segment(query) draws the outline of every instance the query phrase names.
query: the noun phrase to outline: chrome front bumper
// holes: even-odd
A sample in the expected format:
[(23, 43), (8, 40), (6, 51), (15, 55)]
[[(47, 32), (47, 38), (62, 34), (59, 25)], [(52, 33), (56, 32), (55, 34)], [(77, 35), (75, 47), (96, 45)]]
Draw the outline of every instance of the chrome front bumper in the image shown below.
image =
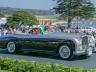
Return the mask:
[(80, 51), (76, 51), (75, 50), (74, 55), (86, 55), (91, 56), (92, 55), (92, 51), (93, 49), (91, 47)]

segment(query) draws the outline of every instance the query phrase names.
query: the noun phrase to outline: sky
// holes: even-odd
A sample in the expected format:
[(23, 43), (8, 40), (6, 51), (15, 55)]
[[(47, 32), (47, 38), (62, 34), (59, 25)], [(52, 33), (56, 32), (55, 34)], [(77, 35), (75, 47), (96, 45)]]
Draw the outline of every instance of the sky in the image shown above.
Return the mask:
[[(55, 2), (51, 0), (0, 0), (0, 7), (6, 7), (19, 8), (33, 9), (49, 10), (52, 9), (55, 5), (56, 7), (56, 2)], [(96, 0), (92, 0), (92, 1), (96, 6)]]

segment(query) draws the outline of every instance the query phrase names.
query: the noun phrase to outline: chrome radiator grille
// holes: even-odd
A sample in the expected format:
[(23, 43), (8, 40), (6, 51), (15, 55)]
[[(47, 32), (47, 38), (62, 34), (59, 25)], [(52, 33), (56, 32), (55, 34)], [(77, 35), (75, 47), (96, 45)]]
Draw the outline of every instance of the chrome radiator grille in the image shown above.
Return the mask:
[(88, 48), (88, 38), (89, 37), (86, 36), (82, 37), (82, 48)]

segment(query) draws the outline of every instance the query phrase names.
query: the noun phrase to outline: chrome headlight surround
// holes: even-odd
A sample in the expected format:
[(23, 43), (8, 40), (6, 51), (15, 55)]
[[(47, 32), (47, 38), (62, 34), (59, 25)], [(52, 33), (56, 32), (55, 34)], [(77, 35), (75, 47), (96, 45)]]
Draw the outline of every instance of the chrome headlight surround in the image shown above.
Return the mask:
[(89, 46), (95, 47), (95, 38), (94, 37), (90, 35), (88, 38)]
[(76, 51), (80, 51), (83, 50), (82, 45), (82, 39), (80, 37), (79, 39), (75, 39), (76, 43), (76, 48), (77, 46)]

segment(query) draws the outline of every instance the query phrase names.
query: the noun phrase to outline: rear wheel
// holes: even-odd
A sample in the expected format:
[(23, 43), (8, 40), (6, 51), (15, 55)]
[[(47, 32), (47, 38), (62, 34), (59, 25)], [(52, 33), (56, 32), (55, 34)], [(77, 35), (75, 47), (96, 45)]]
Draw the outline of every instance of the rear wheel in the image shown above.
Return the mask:
[(16, 46), (14, 42), (8, 42), (7, 47), (7, 51), (11, 54), (16, 53)]
[(60, 46), (59, 51), (59, 55), (61, 58), (65, 60), (72, 59), (73, 55), (73, 51), (72, 50), (69, 46), (65, 45), (61, 45), (63, 46)]

